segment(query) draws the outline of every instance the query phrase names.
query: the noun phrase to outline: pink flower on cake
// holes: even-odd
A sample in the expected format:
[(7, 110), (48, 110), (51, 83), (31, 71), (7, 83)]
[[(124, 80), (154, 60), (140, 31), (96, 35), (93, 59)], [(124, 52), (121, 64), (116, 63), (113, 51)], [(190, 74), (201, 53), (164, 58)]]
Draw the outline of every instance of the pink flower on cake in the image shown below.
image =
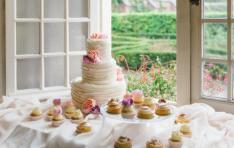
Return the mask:
[(103, 33), (94, 33), (90, 35), (90, 39), (108, 39), (108, 35), (107, 35)]
[(82, 105), (82, 112), (86, 114), (90, 114), (88, 113), (92, 112), (92, 110), (96, 105), (96, 101), (90, 98), (88, 98)]
[(55, 108), (54, 106), (53, 115), (57, 116), (56, 115), (62, 114), (62, 110), (61, 106), (56, 106)]
[(53, 100), (53, 104), (56, 105), (54, 106), (61, 105), (61, 99), (59, 98), (57, 98)]
[(117, 81), (121, 81), (124, 80), (124, 76), (122, 72), (122, 69), (119, 67), (117, 67)]
[(87, 55), (83, 57), (83, 62), (86, 64), (96, 64), (101, 62), (100, 54), (98, 50), (92, 50), (88, 51), (88, 54)]

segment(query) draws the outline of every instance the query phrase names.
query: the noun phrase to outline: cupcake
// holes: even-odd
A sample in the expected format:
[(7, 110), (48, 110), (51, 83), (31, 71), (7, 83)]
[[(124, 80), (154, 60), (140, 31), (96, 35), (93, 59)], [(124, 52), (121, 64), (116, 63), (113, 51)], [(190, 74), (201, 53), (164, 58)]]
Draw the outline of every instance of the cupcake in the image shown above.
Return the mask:
[(50, 107), (47, 112), (47, 120), (51, 121), (53, 118), (53, 113), (54, 107)]
[(72, 123), (74, 123), (78, 124), (82, 122), (84, 118), (84, 117), (81, 111), (80, 110), (79, 108), (78, 110), (77, 110), (72, 114), (71, 119)]
[(52, 126), (57, 127), (61, 125), (64, 121), (64, 118), (62, 114), (62, 108), (59, 106), (57, 106), (54, 108), (52, 122)]
[(127, 99), (129, 98), (125, 98), (124, 100), (123, 98), (122, 105), (122, 109), (121, 114), (123, 118), (131, 119), (135, 117), (136, 114), (134, 109), (133, 108), (132, 103), (133, 105), (133, 100), (131, 98)]
[(35, 109), (34, 107), (30, 115), (31, 120), (39, 120), (42, 116), (42, 112), (40, 108), (36, 107)]
[(175, 123), (178, 124), (176, 123), (186, 124), (190, 122), (189, 117), (187, 114), (182, 113), (180, 114), (176, 117)]
[(91, 125), (87, 122), (86, 123), (85, 121), (81, 123), (77, 126), (76, 131), (78, 134), (85, 133), (87, 133), (91, 131), (92, 129)]
[(182, 139), (180, 133), (176, 131), (173, 131), (171, 135), (171, 138), (169, 140), (169, 147), (172, 148), (181, 148), (182, 146)]
[(192, 136), (192, 132), (189, 126), (190, 125), (185, 124), (181, 126), (180, 131), (181, 132), (183, 136), (187, 137), (191, 137)]
[(145, 119), (150, 119), (154, 118), (154, 112), (147, 106), (142, 106), (139, 110), (137, 116), (138, 118)]
[(113, 114), (120, 114), (121, 112), (121, 106), (117, 99), (112, 99), (108, 102), (107, 106), (108, 104), (107, 111), (108, 113)]
[(143, 91), (139, 90), (135, 90), (131, 93), (132, 95), (132, 97), (134, 105), (137, 106), (137, 107), (142, 105), (144, 100), (144, 98)]
[(168, 105), (164, 104), (165, 105), (159, 105), (156, 109), (155, 113), (160, 116), (166, 116), (171, 114), (171, 111)]
[(163, 145), (160, 140), (156, 139), (152, 139), (149, 141), (147, 141), (146, 146), (146, 148), (163, 148)]
[(132, 140), (130, 138), (126, 137), (120, 136), (116, 142), (115, 140), (114, 148), (132, 148)]
[(70, 99), (69, 101), (65, 102), (65, 107), (64, 105), (65, 111), (65, 113), (64, 114), (66, 118), (70, 119), (73, 114), (74, 113), (76, 109), (74, 105)]
[(144, 99), (143, 106), (147, 106), (151, 109), (154, 110), (156, 106), (156, 102), (154, 98), (150, 97), (148, 97)]

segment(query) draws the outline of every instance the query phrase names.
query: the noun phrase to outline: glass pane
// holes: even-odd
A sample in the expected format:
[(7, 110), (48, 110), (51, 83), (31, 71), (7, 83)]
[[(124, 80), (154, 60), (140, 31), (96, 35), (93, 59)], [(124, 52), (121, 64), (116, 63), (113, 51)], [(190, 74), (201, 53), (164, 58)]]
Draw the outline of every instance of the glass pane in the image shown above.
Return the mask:
[(16, 26), (16, 42), (17, 54), (39, 54), (39, 37), (40, 39), (39, 32), (39, 23), (17, 23)]
[(71, 18), (87, 17), (88, 17), (88, 0), (70, 0), (69, 3), (69, 14)]
[(69, 37), (69, 41), (70, 51), (73, 51), (86, 50), (86, 41), (88, 33), (88, 24), (86, 23), (70, 23)]
[(203, 34), (204, 35), (203, 42), (203, 49), (204, 55), (205, 57), (214, 58), (219, 58), (226, 59), (227, 57), (227, 25), (223, 23), (206, 23), (205, 25), (204, 23)]
[(45, 85), (46, 87), (57, 86), (64, 86), (65, 82), (65, 61), (64, 57), (47, 57), (49, 58), (45, 58)]
[(227, 0), (204, 0), (204, 18), (222, 18), (227, 17)]
[(234, 59), (234, 24), (232, 24), (232, 59)]
[(210, 97), (222, 98), (226, 98), (227, 96), (227, 65), (225, 64), (217, 64), (206, 62), (203, 66), (203, 80), (202, 95)]
[(16, 1), (17, 3), (17, 17), (20, 18), (39, 18), (40, 16), (40, 0), (18, 0)]
[(45, 10), (44, 14), (46, 18), (64, 18), (65, 14), (65, 0), (45, 0), (44, 3), (44, 10)]
[(76, 77), (80, 77), (81, 75), (81, 66), (82, 60), (81, 62), (82, 56), (70, 56), (70, 63), (69, 61), (70, 67), (70, 81), (76, 78)]
[(40, 88), (41, 72), (41, 68), (40, 59), (19, 59), (21, 60), (17, 60), (17, 88), (18, 90), (29, 89), (36, 88)]
[(64, 52), (65, 50), (65, 46), (64, 39), (65, 41), (64, 28), (64, 23), (45, 23), (45, 31), (44, 36), (45, 42), (44, 40), (45, 46), (44, 44), (45, 52), (49, 53), (52, 52)]

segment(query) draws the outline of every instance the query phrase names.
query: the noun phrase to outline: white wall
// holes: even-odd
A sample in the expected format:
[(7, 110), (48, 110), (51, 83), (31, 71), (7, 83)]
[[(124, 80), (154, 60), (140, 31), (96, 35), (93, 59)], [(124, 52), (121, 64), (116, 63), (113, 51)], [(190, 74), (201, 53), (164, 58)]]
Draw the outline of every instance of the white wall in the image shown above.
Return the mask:
[(5, 0), (0, 0), (0, 103), (2, 99), (1, 95), (2, 97), (5, 93)]

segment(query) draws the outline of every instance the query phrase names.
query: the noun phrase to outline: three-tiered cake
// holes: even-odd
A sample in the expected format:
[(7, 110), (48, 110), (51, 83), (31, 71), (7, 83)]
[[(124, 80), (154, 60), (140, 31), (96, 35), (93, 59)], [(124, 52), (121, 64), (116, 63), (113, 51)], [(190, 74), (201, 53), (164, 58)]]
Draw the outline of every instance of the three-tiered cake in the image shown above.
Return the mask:
[(96, 100), (99, 105), (103, 105), (105, 103), (111, 98), (121, 98), (125, 95), (126, 91), (126, 83), (120, 67), (116, 66), (116, 61), (112, 58), (111, 53), (111, 45), (109, 40), (107, 36), (103, 34), (97, 34), (97, 33), (90, 36), (90, 37), (87, 41), (87, 55), (83, 57), (82, 72), (82, 80), (79, 80), (72, 82), (72, 86), (71, 93), (74, 104), (80, 109), (84, 101), (89, 98)]

